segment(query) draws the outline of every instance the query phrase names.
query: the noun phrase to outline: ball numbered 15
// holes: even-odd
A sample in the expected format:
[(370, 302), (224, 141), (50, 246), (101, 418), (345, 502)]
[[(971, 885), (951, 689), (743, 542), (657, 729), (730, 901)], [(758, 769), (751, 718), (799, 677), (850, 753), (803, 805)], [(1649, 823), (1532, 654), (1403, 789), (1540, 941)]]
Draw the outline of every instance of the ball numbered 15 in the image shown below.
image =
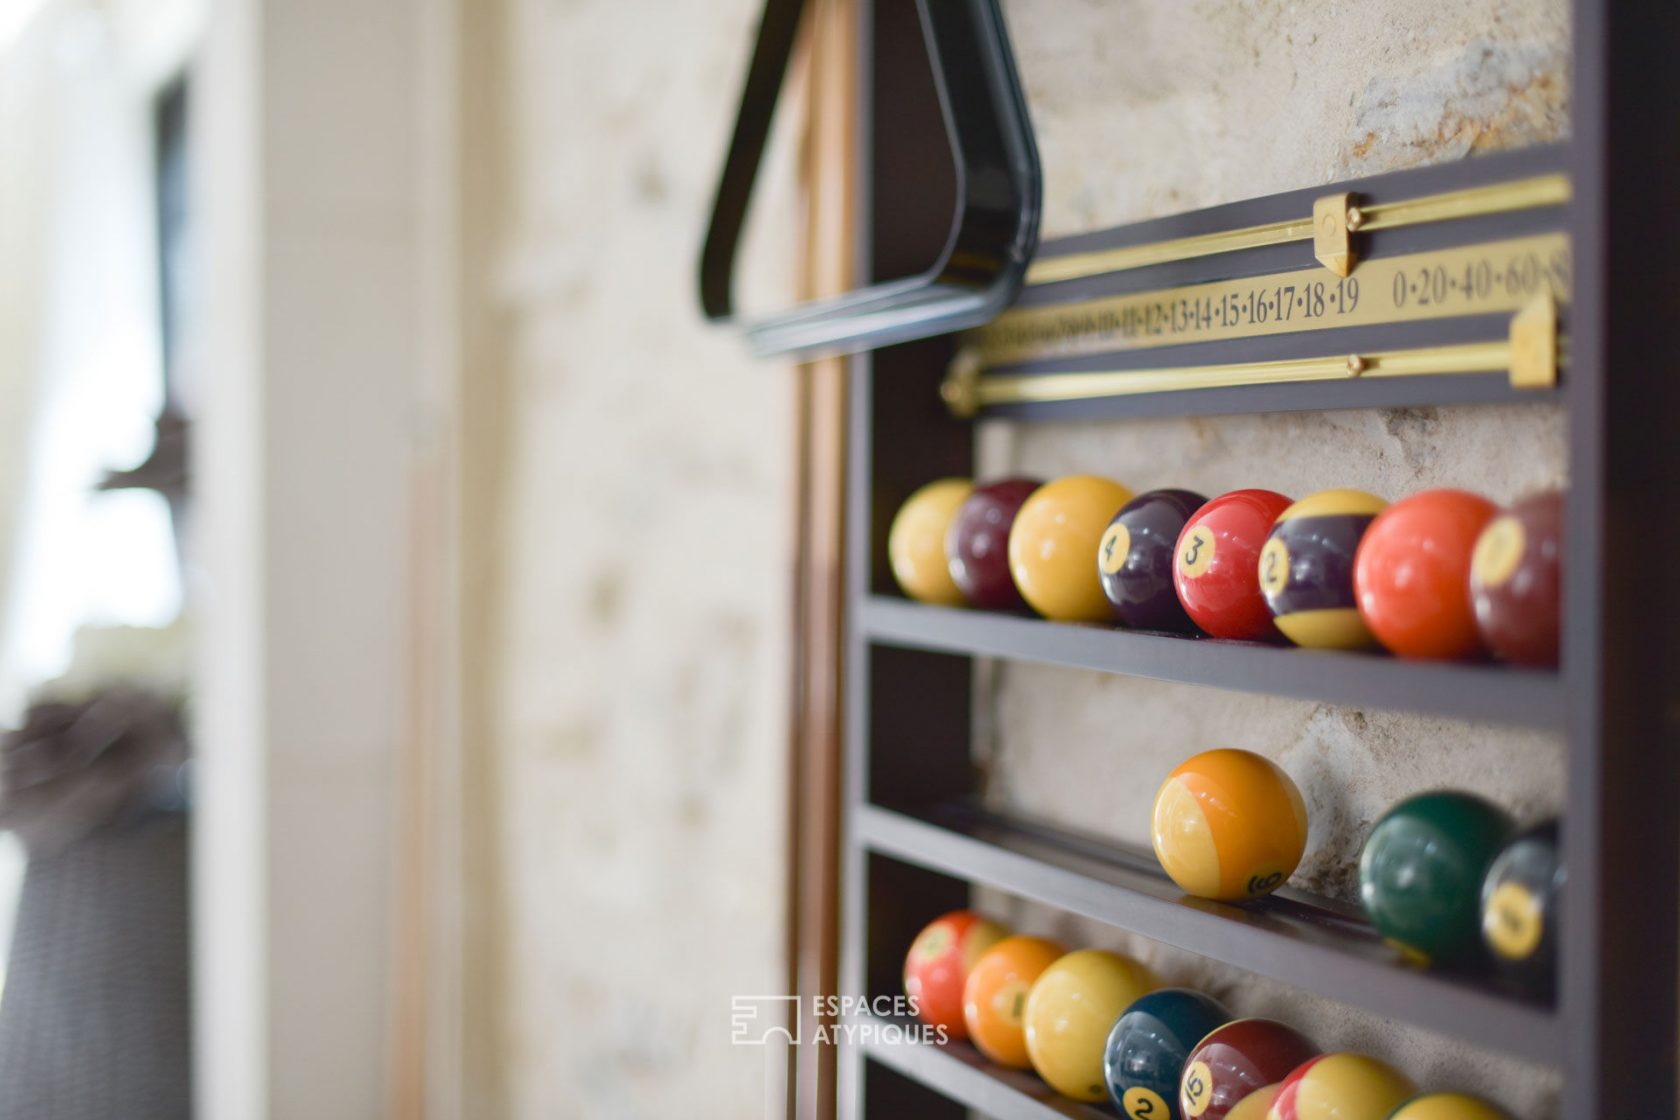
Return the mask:
[(1283, 884), (1298, 866), (1305, 849), (1308, 824), (1304, 800), (1288, 774), (1264, 756), (1237, 749), (1217, 749), (1193, 756), (1174, 770), (1160, 788), (1154, 804), (1152, 827), (1153, 846), (1163, 869), (1187, 894), (1236, 902), (1264, 896)]
[(1180, 1088), (1180, 1111), (1187, 1120), (1225, 1120), (1242, 1100), (1267, 1087), (1283, 1081), (1289, 1074), (1319, 1051), (1304, 1035), (1285, 1024), (1267, 1019), (1240, 1019), (1216, 1029), (1198, 1044), (1187, 1062)]
[(1261, 551), (1259, 572), (1260, 586), (1278, 629), (1295, 645), (1312, 648), (1353, 649), (1373, 645), (1376, 641), (1359, 615), (1353, 584), (1355, 556), (1365, 531), (1387, 504), (1382, 498), (1357, 490), (1339, 489), (1317, 493), (1294, 503), (1279, 515)]
[(1041, 975), (1028, 996), (1025, 1014), (1027, 1050), (1033, 1067), (1054, 1090), (1075, 1100), (1096, 1102), (1107, 1098), (1103, 1068), (1105, 1046), (1113, 1023), (1128, 1006), (1157, 985), (1148, 968), (1124, 955), (1089, 948), (1064, 956)]
[(1130, 1005), (1115, 1023), (1107, 1040), (1104, 1057), (1104, 1073), (1111, 1099), (1129, 1120), (1181, 1120), (1178, 1105), (1178, 1090), (1190, 1051), (1211, 1032), (1233, 1018), (1220, 1002), (1202, 993), (1182, 988), (1166, 988), (1147, 994)]

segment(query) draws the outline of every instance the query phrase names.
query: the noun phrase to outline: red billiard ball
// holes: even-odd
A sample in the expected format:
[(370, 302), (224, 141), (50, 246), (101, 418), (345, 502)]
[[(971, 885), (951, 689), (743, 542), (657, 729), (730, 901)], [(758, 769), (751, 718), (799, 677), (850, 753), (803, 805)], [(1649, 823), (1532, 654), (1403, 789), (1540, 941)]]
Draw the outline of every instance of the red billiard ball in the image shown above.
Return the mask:
[(1275, 640), (1280, 636), (1259, 584), (1259, 556), (1275, 520), (1292, 502), (1288, 497), (1268, 490), (1250, 489), (1230, 492), (1212, 500), (1188, 519), (1176, 545), (1173, 576), (1178, 597), (1193, 622), (1213, 637), (1252, 640)]
[(1102, 586), (1118, 620), (1135, 629), (1193, 633), (1194, 626), (1179, 600), (1172, 578), (1176, 543), (1190, 517), (1208, 501), (1204, 496), (1187, 490), (1165, 489), (1139, 494), (1121, 509), (1106, 530), (1098, 549), (1098, 565)]
[(1526, 498), (1489, 523), (1479, 537), (1472, 554), (1470, 588), (1477, 627), (1483, 641), (1496, 654), (1511, 662), (1540, 666), (1554, 666), (1558, 663), (1562, 540), (1564, 512), (1563, 494), (1553, 491)]
[(945, 540), (946, 556), (952, 580), (973, 607), (995, 610), (1024, 610), (1028, 607), (1015, 585), (1008, 564), (1008, 536), (1020, 507), (1042, 483), (1034, 479), (1012, 478), (977, 486), (959, 508)]
[(1498, 509), (1486, 499), (1462, 490), (1438, 489), (1411, 495), (1378, 514), (1361, 540), (1355, 560), (1354, 586), (1360, 614), (1383, 647), (1403, 657), (1450, 659), (1473, 656), (1481, 650), (1469, 589), (1470, 559), (1478, 537)]
[(1180, 1085), (1180, 1112), (1191, 1120), (1223, 1120), (1232, 1109), (1246, 1097), (1285, 1078), (1319, 1051), (1307, 1038), (1289, 1026), (1269, 1019), (1252, 1018), (1234, 1021), (1216, 1029), (1200, 1042), (1187, 1061)]
[(904, 964), (904, 987), (918, 1017), (931, 1026), (944, 1028), (949, 1039), (965, 1039), (967, 1035), (963, 1003), (963, 992), (969, 972), (984, 953), (1009, 934), (1007, 930), (976, 913), (967, 910), (948, 913), (926, 926), (911, 945)]

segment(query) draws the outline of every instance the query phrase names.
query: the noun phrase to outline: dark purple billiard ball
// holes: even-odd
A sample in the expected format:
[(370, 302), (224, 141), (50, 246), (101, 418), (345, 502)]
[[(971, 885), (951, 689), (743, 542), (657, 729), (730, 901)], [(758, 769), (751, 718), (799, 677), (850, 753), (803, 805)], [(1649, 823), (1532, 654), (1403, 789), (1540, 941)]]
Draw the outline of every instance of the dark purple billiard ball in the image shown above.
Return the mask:
[(1017, 512), (1029, 496), (1042, 484), (1037, 479), (1011, 478), (977, 486), (960, 507), (948, 531), (945, 546), (951, 577), (972, 607), (996, 610), (1025, 610), (1027, 605), (1014, 584), (1008, 560), (1008, 540)]
[(1551, 491), (1528, 497), (1488, 523), (1476, 543), (1471, 562), (1470, 589), (1477, 627), (1486, 646), (1508, 661), (1537, 666), (1554, 666), (1558, 664), (1564, 500), (1561, 492)]
[(1175, 545), (1188, 519), (1208, 501), (1204, 496), (1187, 490), (1165, 489), (1142, 493), (1125, 505), (1112, 520), (1100, 543), (1097, 559), (1102, 587), (1118, 619), (1131, 628), (1189, 633), (1196, 629), (1182, 606), (1174, 585), (1173, 570)]

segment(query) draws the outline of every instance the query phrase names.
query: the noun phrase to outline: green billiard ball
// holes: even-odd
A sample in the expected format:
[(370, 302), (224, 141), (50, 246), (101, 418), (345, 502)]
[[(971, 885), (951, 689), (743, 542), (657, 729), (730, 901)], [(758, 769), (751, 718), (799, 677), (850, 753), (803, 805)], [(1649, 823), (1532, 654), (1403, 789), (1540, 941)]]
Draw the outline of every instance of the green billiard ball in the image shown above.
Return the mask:
[(1481, 889), (1491, 863), (1513, 831), (1514, 822), (1503, 810), (1483, 799), (1467, 793), (1444, 791), (1417, 795), (1394, 806), (1374, 825), (1360, 857), (1361, 902), (1378, 933), (1410, 956), (1423, 962), (1461, 963), (1481, 955)]

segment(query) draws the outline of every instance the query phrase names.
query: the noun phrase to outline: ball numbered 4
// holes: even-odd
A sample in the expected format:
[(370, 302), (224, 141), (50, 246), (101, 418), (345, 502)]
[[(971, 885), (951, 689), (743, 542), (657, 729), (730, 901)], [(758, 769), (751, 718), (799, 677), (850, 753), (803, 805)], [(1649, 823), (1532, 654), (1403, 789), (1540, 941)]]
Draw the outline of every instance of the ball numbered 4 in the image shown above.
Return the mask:
[(1008, 930), (971, 911), (957, 911), (942, 916), (924, 928), (911, 945), (904, 965), (904, 986), (918, 1016), (929, 1025), (944, 1028), (949, 1038), (966, 1038), (963, 1002), (964, 987), (969, 971), (987, 949), (1008, 935)]
[(968, 479), (948, 478), (929, 483), (912, 493), (895, 515), (888, 536), (889, 561), (895, 580), (908, 597), (921, 602), (937, 605), (955, 606), (964, 604), (964, 597), (951, 575), (945, 552), (947, 534), (959, 509), (972, 491), (972, 483)]
[(1495, 505), (1481, 497), (1461, 490), (1441, 489), (1415, 494), (1391, 505), (1374, 519), (1361, 540), (1355, 560), (1354, 584), (1361, 616), (1383, 647), (1402, 657), (1448, 659), (1471, 657), (1482, 649), (1470, 600), (1469, 575), (1471, 556), (1478, 536), (1497, 511)]
[(1517, 834), (1496, 855), (1482, 884), (1482, 938), (1500, 967), (1527, 988), (1538, 993), (1548, 993), (1554, 988), (1557, 956), (1557, 923), (1566, 874), (1560, 856), (1560, 823), (1553, 819)]
[(1355, 556), (1366, 529), (1387, 504), (1383, 499), (1361, 491), (1342, 489), (1316, 493), (1289, 506), (1277, 517), (1260, 555), (1259, 583), (1277, 628), (1295, 645), (1312, 648), (1351, 649), (1372, 646), (1376, 641), (1359, 615), (1353, 584)]
[(1480, 535), (1473, 550), (1470, 574), (1470, 590), (1477, 627), (1485, 644), (1500, 657), (1515, 663), (1545, 666), (1557, 665), (1559, 652), (1562, 540), (1564, 505), (1562, 493), (1548, 492), (1525, 499), (1490, 522)]
[(992, 1061), (1014, 1068), (1026, 1068), (1031, 1064), (1026, 1050), (1024, 1025), (1026, 1000), (1034, 983), (1066, 950), (1058, 943), (1039, 937), (1016, 935), (997, 942), (980, 957), (969, 973), (964, 989), (964, 1018), (970, 1040)]
[(946, 553), (951, 579), (972, 607), (994, 610), (1022, 610), (1026, 605), (1015, 586), (1009, 568), (1007, 551), (1009, 535), (1019, 508), (1041, 483), (1034, 479), (1012, 478), (977, 486), (960, 505), (946, 537)]
[(1481, 891), (1489, 866), (1513, 829), (1513, 821), (1502, 809), (1479, 797), (1463, 792), (1442, 791), (1417, 795), (1394, 806), (1375, 824), (1363, 847), (1359, 865), (1361, 902), (1378, 933), (1420, 961), (1458, 962), (1481, 953)]
[(1445, 1092), (1427, 1094), (1415, 1097), (1401, 1105), (1388, 1116), (1387, 1120), (1512, 1120), (1506, 1111), (1482, 1099), (1461, 1093)]
[(1188, 1054), (1208, 1034), (1233, 1018), (1228, 1010), (1209, 995), (1183, 988), (1168, 988), (1149, 993), (1132, 1003), (1114, 1024), (1105, 1046), (1104, 1073), (1111, 1099), (1129, 1120), (1181, 1120), (1178, 1108), (1178, 1091)]
[(1384, 1062), (1362, 1054), (1336, 1053), (1310, 1058), (1286, 1078), (1268, 1114), (1268, 1120), (1385, 1120), (1396, 1106), (1416, 1093), (1417, 1087), (1411, 1080)]
[(1163, 869), (1187, 893), (1207, 898), (1237, 901), (1264, 896), (1285, 882), (1298, 866), (1305, 849), (1308, 825), (1304, 802), (1295, 784), (1280, 767), (1260, 755), (1236, 749), (1217, 749), (1193, 756), (1174, 770), (1160, 788), (1154, 804), (1152, 827), (1153, 846)]
[(1030, 607), (1048, 619), (1063, 621), (1101, 621), (1110, 617), (1110, 608), (1102, 588), (1095, 561), (1103, 533), (1118, 510), (1132, 497), (1130, 490), (1117, 482), (1092, 476), (1068, 476), (1043, 485), (1028, 498), (1017, 513), (1008, 541), (1009, 564), (1016, 586)]
[(1103, 534), (1097, 557), (1102, 586), (1119, 622), (1136, 629), (1189, 633), (1196, 629), (1179, 600), (1173, 577), (1175, 547), (1187, 521), (1208, 499), (1192, 491), (1168, 489), (1147, 492), (1132, 499), (1116, 515)]
[(1251, 1018), (1238, 1020), (1216, 1029), (1199, 1043), (1187, 1062), (1180, 1088), (1180, 1112), (1188, 1120), (1224, 1120), (1248, 1097), (1282, 1081), (1318, 1050), (1306, 1037), (1285, 1024), (1266, 1019)]
[(1231, 639), (1275, 640), (1279, 635), (1259, 585), (1258, 566), (1260, 552), (1275, 520), (1291, 503), (1289, 498), (1268, 490), (1249, 489), (1231, 492), (1212, 499), (1188, 520), (1177, 543), (1174, 567), (1175, 588), (1181, 603), (1195, 624), (1212, 636)]
[(1025, 1015), (1027, 1049), (1032, 1066), (1055, 1091), (1076, 1100), (1096, 1102), (1107, 1098), (1103, 1066), (1106, 1042), (1114, 1022), (1126, 1008), (1157, 985), (1148, 968), (1127, 957), (1103, 950), (1087, 949), (1065, 955), (1041, 975), (1028, 996)]

